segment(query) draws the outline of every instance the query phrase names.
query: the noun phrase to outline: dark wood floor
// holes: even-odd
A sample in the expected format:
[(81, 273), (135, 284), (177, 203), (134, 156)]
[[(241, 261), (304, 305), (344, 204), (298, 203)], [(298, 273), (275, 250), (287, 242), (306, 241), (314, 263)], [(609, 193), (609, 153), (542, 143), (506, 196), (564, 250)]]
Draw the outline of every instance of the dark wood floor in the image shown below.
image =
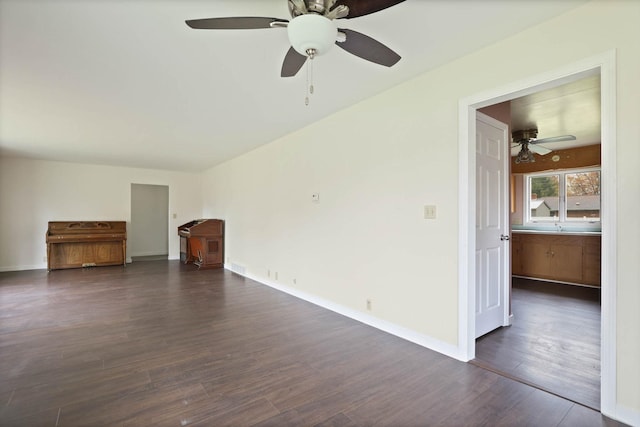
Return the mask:
[(512, 297), (513, 326), (499, 329), (477, 340), (475, 364), (492, 369), (598, 410), (600, 406), (600, 289), (514, 278)]
[(198, 270), (175, 261), (138, 262), (128, 266), (73, 270), (0, 273), (0, 426), (114, 426), (255, 425), (266, 426), (475, 425), (588, 426), (619, 425), (590, 409), (470, 364), (462, 363), (223, 270)]

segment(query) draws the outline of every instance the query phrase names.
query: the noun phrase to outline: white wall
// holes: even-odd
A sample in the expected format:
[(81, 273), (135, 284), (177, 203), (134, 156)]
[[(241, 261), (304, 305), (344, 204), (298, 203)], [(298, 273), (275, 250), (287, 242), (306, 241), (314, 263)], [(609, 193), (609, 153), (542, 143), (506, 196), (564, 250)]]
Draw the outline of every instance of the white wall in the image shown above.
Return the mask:
[[(208, 170), (204, 175), (204, 216), (226, 219), (226, 263), (244, 266), (248, 275), (268, 283), (282, 285), (356, 312), (362, 312), (427, 337), (439, 343), (457, 345), (458, 165), (458, 101), (463, 98), (568, 65), (613, 49), (617, 50), (617, 218), (618, 288), (617, 311), (617, 402), (635, 421), (640, 413), (640, 309), (640, 262), (640, 227), (636, 218), (640, 208), (640, 146), (638, 142), (640, 109), (640, 59), (637, 42), (640, 38), (640, 1), (596, 1), (419, 77), (234, 160)], [(437, 220), (423, 220), (424, 204), (437, 204)], [(311, 193), (320, 193), (320, 203), (311, 202)], [(372, 299), (372, 313), (366, 313), (366, 299)]]
[(0, 271), (46, 268), (46, 252), (45, 235), (48, 221), (61, 220), (124, 220), (130, 223), (131, 183), (140, 183), (169, 186), (169, 211), (177, 214), (177, 219), (169, 218), (169, 258), (179, 258), (179, 241), (176, 228), (181, 224), (200, 217), (202, 213), (201, 194), (201, 175), (195, 174), (105, 166), (6, 158), (0, 158)]

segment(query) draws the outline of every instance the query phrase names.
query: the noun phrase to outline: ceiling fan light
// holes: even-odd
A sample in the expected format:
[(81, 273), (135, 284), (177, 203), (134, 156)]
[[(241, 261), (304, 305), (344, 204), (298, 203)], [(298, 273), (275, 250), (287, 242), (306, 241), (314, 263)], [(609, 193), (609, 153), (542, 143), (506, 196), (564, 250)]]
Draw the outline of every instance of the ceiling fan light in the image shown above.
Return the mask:
[(306, 14), (295, 17), (289, 22), (288, 29), (288, 35), (290, 43), (295, 50), (302, 55), (308, 56), (308, 50), (313, 49), (315, 55), (320, 55), (326, 52), (334, 45), (337, 35), (337, 28), (335, 22), (321, 15), (313, 14)]
[(525, 163), (533, 163), (535, 162), (535, 158), (533, 152), (529, 150), (527, 144), (523, 144), (521, 149), (519, 153), (517, 155), (515, 161), (516, 164)]

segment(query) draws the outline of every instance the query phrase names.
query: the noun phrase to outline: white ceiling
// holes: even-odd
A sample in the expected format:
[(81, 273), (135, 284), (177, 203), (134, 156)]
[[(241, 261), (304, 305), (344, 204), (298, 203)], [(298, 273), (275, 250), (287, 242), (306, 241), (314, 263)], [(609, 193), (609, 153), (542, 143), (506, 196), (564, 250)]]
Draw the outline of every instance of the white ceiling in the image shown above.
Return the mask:
[[(601, 143), (601, 101), (600, 75), (594, 75), (556, 87), (511, 100), (511, 125), (512, 131), (531, 129), (538, 129), (538, 139), (567, 135), (572, 135), (577, 138), (573, 141), (557, 142), (540, 145), (553, 150), (572, 148)], [(512, 150), (512, 155), (516, 156), (521, 147), (516, 145)]]
[[(304, 68), (296, 77), (285, 79), (279, 77), (282, 60), (289, 46), (285, 29), (210, 31), (188, 29), (183, 20), (228, 16), (265, 16), (289, 19), (286, 0), (0, 0), (0, 155), (171, 170), (199, 171), (220, 163), (294, 131), (415, 76), (580, 5), (587, 0), (410, 0), (375, 14), (339, 22), (339, 26), (368, 34), (398, 52), (403, 59), (391, 69), (367, 62), (336, 48), (314, 61), (315, 92), (308, 107), (304, 106), (305, 86)], [(557, 132), (539, 123), (541, 138)]]

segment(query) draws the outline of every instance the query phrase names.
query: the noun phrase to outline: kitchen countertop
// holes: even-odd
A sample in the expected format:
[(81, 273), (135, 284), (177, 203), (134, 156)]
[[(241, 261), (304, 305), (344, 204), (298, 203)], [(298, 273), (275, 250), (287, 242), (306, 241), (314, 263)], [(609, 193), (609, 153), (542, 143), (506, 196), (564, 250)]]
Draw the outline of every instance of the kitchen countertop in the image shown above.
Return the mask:
[(571, 235), (586, 236), (584, 235), (591, 236), (601, 236), (601, 231), (574, 231), (570, 230), (564, 231), (543, 230), (523, 229), (513, 229), (511, 234), (533, 234), (556, 235)]

